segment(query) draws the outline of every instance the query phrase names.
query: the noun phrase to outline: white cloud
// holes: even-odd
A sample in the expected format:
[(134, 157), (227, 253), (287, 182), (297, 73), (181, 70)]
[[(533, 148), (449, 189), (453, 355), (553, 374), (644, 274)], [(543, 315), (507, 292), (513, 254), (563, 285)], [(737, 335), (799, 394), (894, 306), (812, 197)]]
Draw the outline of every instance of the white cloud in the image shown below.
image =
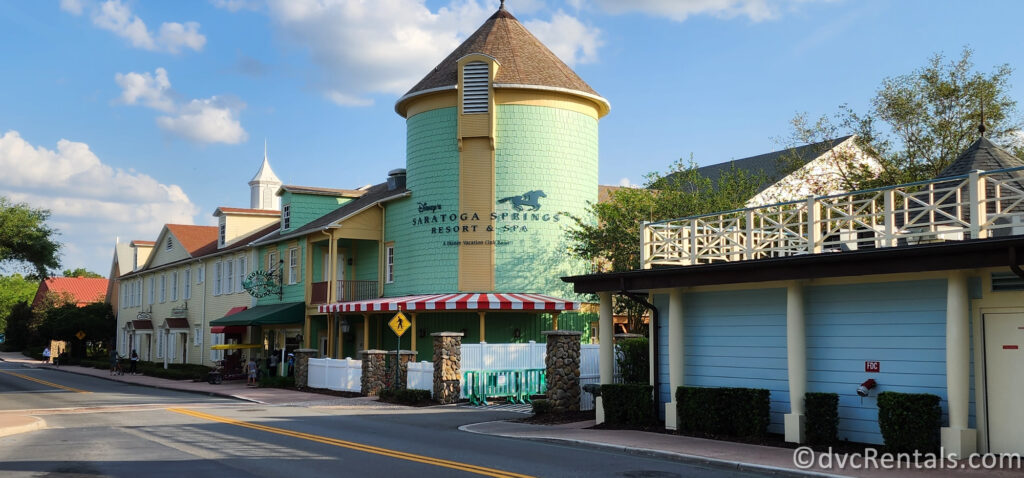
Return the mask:
[(631, 182), (630, 178), (626, 177), (622, 177), (618, 182), (618, 186), (623, 187), (635, 188), (640, 187), (636, 184)]
[[(63, 264), (74, 267), (84, 265), (106, 274), (114, 238), (147, 239), (155, 237), (164, 223), (179, 223), (192, 224), (198, 209), (179, 186), (163, 184), (145, 174), (114, 168), (104, 163), (92, 152), (87, 144), (61, 139), (54, 150), (39, 146), (34, 146), (12, 130), (0, 135), (0, 168), (6, 173), (0, 176), (0, 187), (11, 200), (50, 210), (52, 214), (50, 223), (59, 227), (61, 235), (58, 239), (65, 243)], [(96, 257), (103, 258), (98, 264)]]
[(164, 130), (195, 142), (206, 143), (223, 142), (221, 143), (235, 144), (245, 141), (249, 136), (234, 117), (237, 110), (230, 104), (215, 96), (208, 99), (194, 100), (181, 107), (177, 116), (164, 116), (157, 118), (157, 124)]
[[(654, 16), (666, 17), (672, 20), (682, 22), (690, 16), (705, 14), (721, 18), (746, 17), (755, 22), (777, 18), (782, 5), (795, 3), (802, 0), (633, 0), (626, 2), (619, 0), (593, 0), (594, 4), (608, 13), (617, 14), (632, 12), (639, 12)], [(582, 6), (584, 2), (573, 2), (578, 6)]]
[(60, 9), (73, 15), (78, 16), (82, 15), (83, 11), (83, 5), (81, 0), (60, 0)]
[(165, 68), (157, 68), (154, 75), (147, 73), (138, 73), (132, 72), (125, 74), (117, 73), (114, 80), (122, 89), (121, 100), (126, 104), (133, 105), (141, 101), (144, 106), (167, 112), (174, 111), (175, 107), (172, 100), (168, 95), (170, 84)]
[[(144, 21), (132, 12), (130, 7), (119, 0), (107, 0), (98, 6), (92, 8), (91, 18), (94, 25), (128, 40), (133, 47), (154, 51), (163, 51), (171, 53), (178, 53), (184, 48), (201, 51), (207, 39), (199, 31), (200, 25), (196, 22), (163, 22), (156, 35), (148, 29)], [(76, 15), (81, 15), (83, 4), (78, 0), (62, 0), (61, 9)]]
[(561, 11), (557, 11), (552, 17), (551, 21), (533, 20), (524, 22), (524, 26), (561, 59), (568, 64), (585, 63), (596, 61), (598, 48), (604, 43), (600, 40), (600, 29), (585, 26), (580, 20)]
[[(320, 67), (321, 73), (310, 81), (329, 100), (342, 106), (364, 106), (373, 104), (373, 94), (402, 94), (410, 88), (484, 22), (499, 6), (495, 0), (452, 0), (447, 5), (431, 10), (424, 0), (388, 0), (369, 3), (357, 0), (268, 0), (268, 10), (274, 26), (286, 38), (309, 52), (313, 62)], [(560, 11), (548, 21), (535, 20), (530, 24), (542, 32), (534, 31), (543, 40), (549, 43), (567, 63), (593, 61), (599, 44), (597, 29), (588, 28), (571, 16)], [(529, 11), (538, 8), (537, 2), (529, 1), (522, 6)]]
[(154, 74), (131, 72), (125, 74), (117, 73), (114, 80), (122, 89), (120, 101), (129, 105), (141, 105), (169, 114), (157, 118), (156, 123), (160, 128), (169, 133), (197, 143), (219, 143), (236, 144), (244, 141), (249, 137), (237, 117), (242, 109), (246, 106), (244, 102), (230, 97), (221, 97), (215, 96), (204, 99), (194, 99), (182, 104), (176, 104), (171, 95), (171, 84), (165, 69), (157, 68)]

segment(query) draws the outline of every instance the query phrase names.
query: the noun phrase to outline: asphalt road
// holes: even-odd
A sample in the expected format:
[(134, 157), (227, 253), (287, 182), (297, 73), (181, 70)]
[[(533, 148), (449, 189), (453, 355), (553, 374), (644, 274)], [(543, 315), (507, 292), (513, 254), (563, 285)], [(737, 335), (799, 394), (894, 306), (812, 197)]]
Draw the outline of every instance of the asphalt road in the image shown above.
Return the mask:
[(31, 409), (49, 425), (43, 430), (0, 438), (0, 476), (111, 476), (140, 477), (158, 476), (221, 477), (248, 476), (288, 477), (297, 476), (465, 476), (636, 477), (745, 476), (736, 470), (706, 468), (658, 458), (572, 445), (478, 435), (457, 430), (460, 425), (519, 416), (513, 413), (446, 407), (415, 409), (400, 407), (333, 406), (325, 407), (267, 406), (184, 393), (139, 387), (55, 371), (23, 369), (0, 363), (0, 410)]

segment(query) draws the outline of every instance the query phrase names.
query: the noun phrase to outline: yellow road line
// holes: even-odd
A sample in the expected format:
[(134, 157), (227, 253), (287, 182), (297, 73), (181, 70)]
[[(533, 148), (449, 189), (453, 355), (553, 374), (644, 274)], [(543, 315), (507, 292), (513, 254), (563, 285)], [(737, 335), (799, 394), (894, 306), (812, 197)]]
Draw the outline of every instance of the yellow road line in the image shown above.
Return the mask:
[(4, 373), (10, 375), (27, 380), (35, 382), (52, 387), (74, 392), (81, 393), (92, 393), (92, 392), (65, 386), (51, 382), (39, 379), (10, 371), (0, 370), (0, 373)]
[(477, 474), (495, 477), (524, 478), (533, 478), (528, 475), (519, 474), (475, 465), (409, 453), (353, 442), (252, 423), (180, 408), (168, 408), (169, 411), (207, 420), (219, 422), (268, 432), (317, 442), (369, 453), (464, 471)]

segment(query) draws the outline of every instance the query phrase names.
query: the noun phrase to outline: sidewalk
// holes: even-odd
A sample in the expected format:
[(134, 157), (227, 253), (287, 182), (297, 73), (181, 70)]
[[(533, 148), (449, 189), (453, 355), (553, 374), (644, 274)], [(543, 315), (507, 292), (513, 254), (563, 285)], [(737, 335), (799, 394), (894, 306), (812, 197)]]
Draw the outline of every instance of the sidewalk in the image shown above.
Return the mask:
[(813, 467), (805, 470), (794, 465), (794, 449), (755, 445), (666, 434), (628, 430), (590, 429), (595, 421), (589, 421), (557, 425), (538, 425), (505, 421), (495, 421), (461, 426), (462, 431), (514, 438), (564, 442), (679, 460), (688, 463), (701, 464), (788, 476), (926, 477), (1024, 477), (1024, 470), (960, 470), (938, 469), (920, 470), (894, 469), (849, 469)]

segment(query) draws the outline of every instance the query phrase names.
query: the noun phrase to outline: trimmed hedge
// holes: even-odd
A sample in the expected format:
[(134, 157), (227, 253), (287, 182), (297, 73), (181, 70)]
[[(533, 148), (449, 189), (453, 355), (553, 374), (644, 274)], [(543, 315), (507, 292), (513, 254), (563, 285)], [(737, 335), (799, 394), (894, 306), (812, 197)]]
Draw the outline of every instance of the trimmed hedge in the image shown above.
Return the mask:
[(600, 389), (605, 412), (605, 422), (611, 425), (645, 426), (652, 424), (655, 420), (653, 413), (653, 386), (644, 384), (603, 384)]
[(621, 377), (622, 383), (628, 383), (649, 384), (650, 380), (649, 371), (649, 343), (647, 338), (643, 337), (631, 338), (622, 340), (617, 343), (616, 360)]
[(259, 379), (259, 387), (266, 388), (295, 388), (295, 382), (294, 377), (268, 376), (264, 376)]
[(892, 452), (909, 452), (934, 453), (939, 451), (940, 445), (941, 411), (939, 396), (931, 394), (912, 394), (886, 391), (878, 394), (877, 402), (879, 411), (878, 422), (887, 449)]
[(769, 423), (770, 391), (766, 389), (735, 388), (678, 387), (676, 391), (677, 415), (680, 430), (690, 433), (708, 436), (729, 436), (761, 439), (765, 437)]
[(835, 393), (805, 393), (805, 414), (806, 438), (809, 445), (830, 445), (838, 441), (838, 425), (839, 421), (838, 410), (839, 396)]
[(552, 412), (553, 406), (551, 402), (546, 399), (538, 399), (532, 401), (532, 410), (534, 415), (544, 415), (548, 414)]
[(382, 389), (378, 396), (380, 401), (408, 405), (419, 405), (431, 402), (432, 398), (432, 390), (412, 389)]

